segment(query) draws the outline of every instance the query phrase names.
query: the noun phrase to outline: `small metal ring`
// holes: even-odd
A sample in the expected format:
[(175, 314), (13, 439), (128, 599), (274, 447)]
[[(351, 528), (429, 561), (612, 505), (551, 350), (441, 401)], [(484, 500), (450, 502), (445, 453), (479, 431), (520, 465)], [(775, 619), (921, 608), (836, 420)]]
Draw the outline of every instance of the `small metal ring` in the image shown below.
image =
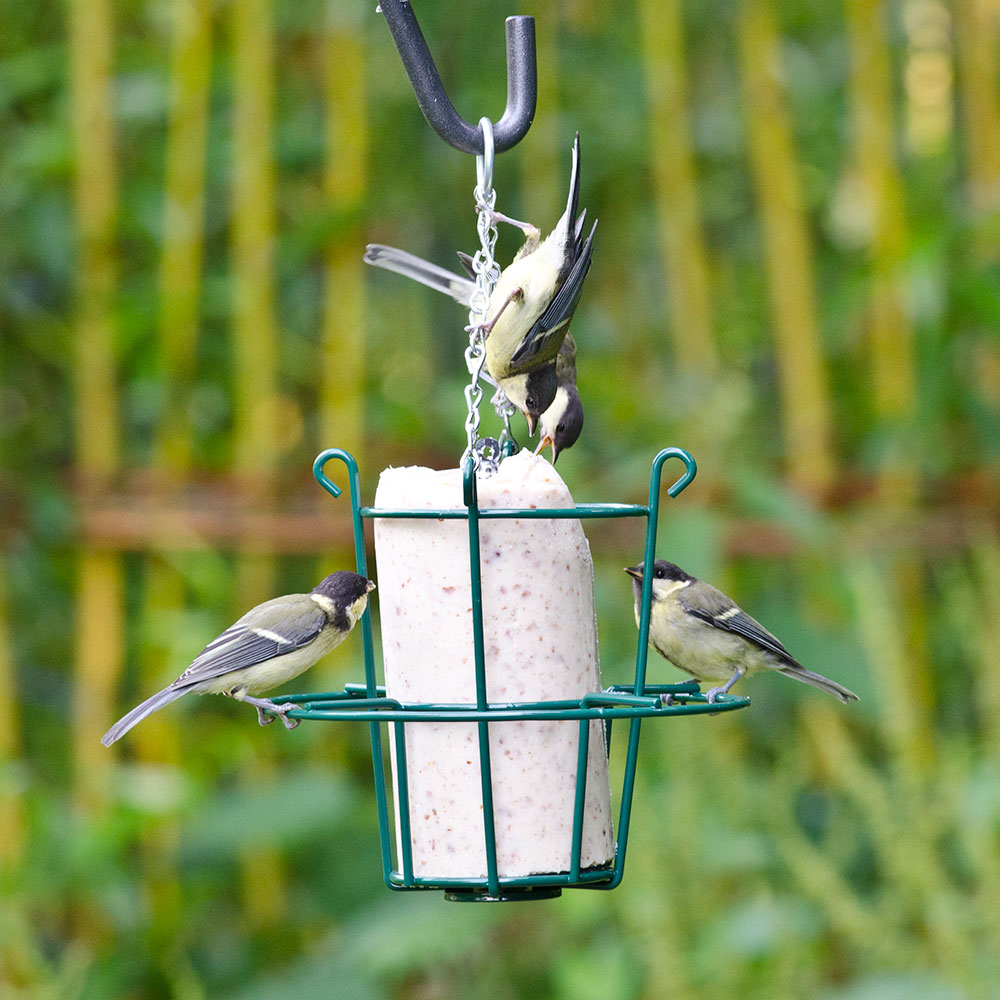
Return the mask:
[(485, 116), (480, 119), (479, 126), (483, 133), (484, 151), (482, 155), (477, 155), (476, 161), (477, 171), (477, 186), (481, 197), (485, 199), (492, 188), (494, 160), (494, 145), (493, 128), (491, 120)]

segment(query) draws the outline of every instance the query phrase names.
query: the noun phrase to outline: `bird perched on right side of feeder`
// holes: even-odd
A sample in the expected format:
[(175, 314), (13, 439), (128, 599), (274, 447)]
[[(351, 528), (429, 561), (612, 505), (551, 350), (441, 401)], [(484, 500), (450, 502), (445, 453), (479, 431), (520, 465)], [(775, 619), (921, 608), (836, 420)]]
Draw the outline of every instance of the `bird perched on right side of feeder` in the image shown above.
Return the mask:
[[(558, 387), (557, 361), (592, 261), (592, 250), (596, 221), (585, 240), (583, 234), (586, 211), (577, 214), (580, 178), (580, 146), (578, 133), (573, 144), (570, 187), (565, 211), (550, 234), (542, 240), (537, 227), (496, 216), (525, 230), (526, 240), (506, 269), (501, 272), (491, 295), (484, 324), (487, 372), (527, 419), (529, 433), (533, 434), (539, 418), (554, 402)], [(366, 248), (365, 262), (411, 277), (468, 305), (474, 283), (406, 252), (374, 243)]]
[[(723, 682), (707, 691), (707, 699), (711, 704), (722, 694), (726, 694), (740, 678), (764, 670), (774, 670), (830, 693), (845, 703), (859, 698), (856, 694), (834, 681), (808, 670), (795, 660), (780, 641), (718, 589), (686, 573), (673, 563), (658, 559), (654, 561), (648, 641), (664, 658), (699, 681)], [(634, 606), (637, 626), (640, 622), (644, 563), (624, 569), (633, 578)]]
[[(345, 639), (366, 609), (368, 596), (376, 584), (355, 572), (339, 571), (328, 576), (308, 594), (294, 594), (272, 599), (253, 608), (204, 648), (188, 668), (172, 683), (134, 708), (108, 730), (100, 742), (108, 747), (144, 718), (187, 693), (221, 694), (256, 706), (260, 726), (268, 725), (276, 715), (290, 731), (300, 723), (286, 714), (297, 706), (293, 703), (277, 704), (268, 699), (253, 697), (301, 674)], [(273, 716), (265, 716), (264, 709), (272, 712)]]

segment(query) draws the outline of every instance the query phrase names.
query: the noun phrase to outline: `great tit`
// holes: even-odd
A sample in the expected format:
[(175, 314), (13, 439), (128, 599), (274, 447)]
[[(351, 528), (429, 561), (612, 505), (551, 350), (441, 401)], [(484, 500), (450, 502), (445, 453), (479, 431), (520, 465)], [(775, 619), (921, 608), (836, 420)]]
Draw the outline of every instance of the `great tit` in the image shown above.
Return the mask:
[[(859, 699), (857, 695), (836, 682), (808, 670), (792, 657), (779, 640), (716, 588), (688, 574), (672, 563), (657, 558), (653, 566), (649, 635), (649, 644), (675, 666), (688, 673), (700, 682), (724, 682), (706, 692), (709, 703), (728, 692), (741, 677), (763, 670), (774, 670), (830, 693), (845, 703)], [(636, 623), (640, 620), (644, 563), (624, 569), (633, 579)]]
[(554, 401), (542, 414), (539, 421), (539, 444), (536, 449), (536, 454), (551, 446), (553, 466), (562, 451), (572, 446), (580, 436), (584, 421), (584, 413), (576, 383), (576, 345), (571, 331), (568, 331), (556, 359), (557, 388)]
[(532, 231), (510, 265), (501, 272), (487, 307), (485, 330), (486, 366), (511, 401), (524, 413), (531, 434), (540, 416), (553, 403), (557, 388), (556, 360), (582, 291), (583, 284), (591, 264), (595, 223), (585, 241), (582, 237), (586, 211), (577, 215), (580, 177), (580, 146), (578, 133), (573, 143), (570, 185), (566, 208), (552, 232), (542, 241)]
[[(108, 747), (144, 718), (189, 692), (221, 694), (256, 706), (260, 726), (268, 725), (277, 715), (289, 731), (300, 724), (286, 714), (297, 706), (291, 703), (280, 704), (252, 696), (297, 677), (343, 641), (363, 613), (375, 584), (355, 572), (341, 571), (329, 575), (308, 594), (296, 594), (275, 598), (255, 607), (205, 647), (186, 670), (174, 682), (136, 707), (111, 727), (100, 741)], [(265, 717), (264, 708), (275, 714)]]
[[(555, 361), (556, 389), (553, 401), (541, 415), (538, 423), (540, 438), (536, 453), (551, 445), (554, 465), (560, 452), (572, 446), (579, 438), (584, 423), (584, 413), (576, 382), (576, 343), (568, 327)], [(381, 244), (368, 244), (364, 258), (367, 263), (408, 277), (451, 297), (465, 306), (469, 306), (475, 285), (471, 278), (457, 274), (401, 249)], [(471, 258), (460, 252), (460, 259), (468, 272), (471, 267)]]
[[(553, 231), (543, 240), (537, 227), (496, 216), (525, 230), (526, 239), (509, 266), (501, 272), (486, 309), (486, 367), (492, 379), (524, 414), (532, 435), (540, 415), (553, 403), (559, 385), (557, 358), (581, 293), (584, 280), (590, 268), (595, 223), (585, 241), (582, 236), (586, 210), (577, 215), (580, 173), (579, 138), (577, 133), (572, 152), (571, 180), (566, 209)], [(416, 280), (468, 306), (475, 288), (469, 255), (458, 254), (468, 277), (458, 275), (407, 252), (380, 244), (367, 245), (364, 261)]]

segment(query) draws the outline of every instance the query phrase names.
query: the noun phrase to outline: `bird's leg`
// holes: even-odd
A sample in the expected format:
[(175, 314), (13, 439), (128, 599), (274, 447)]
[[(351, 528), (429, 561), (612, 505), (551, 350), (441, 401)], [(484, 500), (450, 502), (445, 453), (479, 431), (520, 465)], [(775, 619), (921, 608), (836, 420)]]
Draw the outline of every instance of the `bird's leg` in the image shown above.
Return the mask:
[(484, 339), (489, 336), (505, 309), (514, 301), (523, 297), (524, 291), (519, 287), (513, 290), (504, 301), (496, 313), (490, 321), (480, 324), (470, 325), (465, 327), (465, 332), (471, 332), (478, 327), (482, 330)]
[(531, 224), (514, 219), (495, 210), (490, 210), (491, 222), (503, 222), (519, 229), (525, 234), (525, 238), (527, 242), (537, 243), (540, 240), (541, 232), (538, 228)]
[[(300, 707), (293, 703), (289, 702), (279, 705), (269, 699), (252, 697), (243, 690), (238, 689), (229, 695), (236, 700), (250, 704), (256, 708), (260, 725), (264, 726), (270, 724), (276, 715), (280, 719), (287, 730), (292, 730), (300, 724), (300, 720), (288, 718), (287, 712)], [(273, 713), (273, 716), (264, 716), (265, 709)]]
[(727, 694), (737, 681), (745, 675), (743, 669), (738, 669), (733, 675), (723, 686), (711, 688), (706, 694), (706, 699), (712, 705), (720, 695)]

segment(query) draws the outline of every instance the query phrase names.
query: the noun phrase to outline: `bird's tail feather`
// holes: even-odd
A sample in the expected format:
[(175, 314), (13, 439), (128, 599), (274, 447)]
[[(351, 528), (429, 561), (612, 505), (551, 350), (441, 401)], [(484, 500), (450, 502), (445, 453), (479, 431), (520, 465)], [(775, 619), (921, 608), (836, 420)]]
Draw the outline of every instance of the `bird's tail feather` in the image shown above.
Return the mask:
[(112, 726), (102, 738), (101, 743), (106, 746), (110, 746), (129, 730), (149, 715), (185, 694), (191, 688), (185, 687), (168, 687), (153, 695), (134, 708)]
[(364, 255), (365, 262), (402, 275), (450, 296), (461, 304), (468, 306), (475, 286), (472, 281), (406, 251), (394, 247), (378, 244), (369, 244)]
[[(579, 197), (580, 173), (580, 150), (579, 133), (577, 133), (573, 144), (572, 151), (571, 176), (566, 208), (563, 218), (568, 232), (572, 232), (573, 228), (577, 221), (577, 213)], [(582, 222), (579, 227), (582, 229)]]
[(857, 695), (842, 685), (823, 676), (801, 667), (789, 668), (780, 671), (785, 675), (808, 684), (833, 695), (846, 704), (853, 700), (859, 700)]

